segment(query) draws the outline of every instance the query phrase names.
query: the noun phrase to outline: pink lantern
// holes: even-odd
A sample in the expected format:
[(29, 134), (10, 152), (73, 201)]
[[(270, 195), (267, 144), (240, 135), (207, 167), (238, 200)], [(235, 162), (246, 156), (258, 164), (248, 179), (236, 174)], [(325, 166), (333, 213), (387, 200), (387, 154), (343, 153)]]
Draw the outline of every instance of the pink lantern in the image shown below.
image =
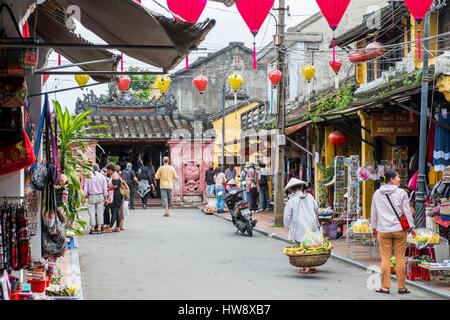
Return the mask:
[[(405, 3), (415, 20), (419, 23), (424, 19), (433, 2), (433, 0), (404, 0)], [(421, 57), (421, 33), (419, 29), (418, 31), (418, 35), (417, 39), (418, 45), (418, 58), (420, 61)]]
[(332, 42), (333, 50), (333, 61), (337, 60), (336, 59), (336, 42), (334, 38), (334, 32), (338, 26), (349, 5), (350, 0), (316, 0), (317, 3), (322, 13), (326, 19), (330, 27), (333, 31), (333, 38)]
[[(197, 22), (204, 10), (207, 2), (207, 0), (167, 0), (167, 4), (170, 10), (174, 15), (175, 19), (179, 20), (193, 24), (197, 23)], [(186, 72), (190, 71), (189, 70), (189, 57), (187, 54), (186, 59)]]
[(236, 4), (237, 9), (249, 28), (254, 37), (253, 48), (253, 68), (255, 71), (257, 66), (256, 61), (256, 36), (274, 4), (274, 0), (239, 0)]

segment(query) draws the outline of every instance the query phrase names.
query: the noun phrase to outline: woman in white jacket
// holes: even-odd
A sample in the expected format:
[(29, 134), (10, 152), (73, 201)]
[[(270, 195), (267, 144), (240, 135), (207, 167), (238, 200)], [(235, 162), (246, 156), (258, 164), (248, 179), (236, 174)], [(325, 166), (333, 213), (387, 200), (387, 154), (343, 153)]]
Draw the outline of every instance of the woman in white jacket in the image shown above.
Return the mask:
[[(392, 170), (388, 170), (385, 174), (385, 180), (386, 184), (382, 185), (374, 194), (372, 201), (371, 214), (371, 220), (374, 236), (378, 238), (380, 248), (381, 260), (382, 287), (375, 292), (388, 294), (390, 293), (391, 277), (390, 260), (393, 247), (396, 260), (396, 271), (398, 286), (398, 293), (403, 295), (410, 292), (405, 286), (406, 270), (405, 259), (405, 255), (407, 243), (407, 235), (408, 231), (414, 233), (414, 223), (410, 208), (410, 203), (408, 195), (403, 189), (399, 188), (401, 179), (396, 171)], [(410, 229), (405, 231), (399, 221), (402, 215), (406, 215)]]
[[(289, 239), (299, 243), (303, 241), (303, 238), (308, 228), (311, 228), (313, 232), (319, 230), (319, 225), (317, 217), (318, 209), (318, 204), (312, 195), (303, 192), (303, 188), (307, 183), (296, 178), (292, 178), (284, 189), (292, 194), (285, 206), (284, 213), (284, 225), (289, 228)], [(317, 271), (315, 268), (303, 268), (298, 272), (303, 273), (313, 273)]]

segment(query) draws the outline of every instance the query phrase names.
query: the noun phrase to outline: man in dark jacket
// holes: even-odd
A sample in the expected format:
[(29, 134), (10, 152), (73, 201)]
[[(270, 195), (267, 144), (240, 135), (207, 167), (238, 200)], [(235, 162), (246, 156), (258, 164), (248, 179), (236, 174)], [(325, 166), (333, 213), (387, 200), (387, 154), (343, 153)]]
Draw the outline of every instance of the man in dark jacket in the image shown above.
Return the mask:
[(138, 181), (135, 173), (132, 169), (132, 164), (127, 162), (126, 169), (122, 171), (122, 179), (126, 182), (129, 187), (130, 191), (130, 209), (134, 210), (135, 208), (134, 202), (137, 188), (137, 185)]
[(207, 187), (207, 195), (210, 197), (214, 195), (215, 189), (215, 171), (213, 167), (213, 163), (211, 162), (209, 162), (209, 166), (205, 173), (205, 180)]

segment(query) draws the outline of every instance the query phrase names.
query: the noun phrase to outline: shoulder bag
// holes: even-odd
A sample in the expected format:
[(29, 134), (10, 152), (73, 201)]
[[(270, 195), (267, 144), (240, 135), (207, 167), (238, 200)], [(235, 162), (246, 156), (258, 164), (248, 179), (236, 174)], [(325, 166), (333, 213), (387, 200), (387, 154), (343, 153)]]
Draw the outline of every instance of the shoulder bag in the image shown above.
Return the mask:
[(402, 216), (399, 216), (391, 200), (387, 193), (386, 196), (392, 208), (400, 223), (403, 230), (406, 231), (410, 229), (409, 223), (405, 214), (402, 214)]

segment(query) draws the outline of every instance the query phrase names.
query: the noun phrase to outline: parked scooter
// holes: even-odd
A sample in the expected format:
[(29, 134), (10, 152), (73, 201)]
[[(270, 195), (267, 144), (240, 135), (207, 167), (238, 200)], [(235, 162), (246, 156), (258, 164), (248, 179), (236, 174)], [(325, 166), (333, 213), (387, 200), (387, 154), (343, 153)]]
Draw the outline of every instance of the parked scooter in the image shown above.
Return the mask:
[(248, 207), (247, 203), (243, 201), (242, 196), (243, 190), (234, 190), (224, 197), (225, 201), (230, 213), (232, 220), (233, 224), (237, 229), (236, 235), (240, 231), (245, 234), (245, 232), (250, 238), (253, 234), (253, 228), (256, 226), (257, 220), (252, 219), (252, 215)]

